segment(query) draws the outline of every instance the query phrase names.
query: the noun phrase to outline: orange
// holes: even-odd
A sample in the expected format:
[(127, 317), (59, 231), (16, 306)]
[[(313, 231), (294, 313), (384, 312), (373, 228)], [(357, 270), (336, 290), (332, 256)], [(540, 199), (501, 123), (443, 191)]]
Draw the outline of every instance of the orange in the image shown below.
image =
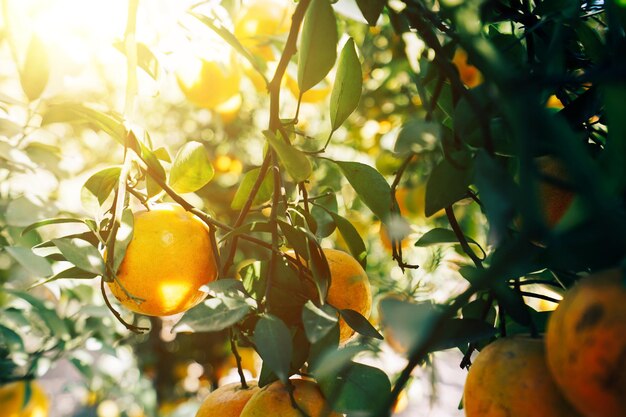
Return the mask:
[[(264, 387), (249, 400), (241, 413), (240, 417), (267, 417), (271, 416), (282, 417), (302, 417), (301, 412), (292, 406), (289, 394), (285, 386), (282, 382), (278, 381)], [(292, 379), (291, 382), (294, 386), (294, 397), (297, 404), (310, 417), (319, 417), (323, 416), (334, 417), (341, 417), (341, 414), (326, 411), (328, 406), (321, 391), (316, 383), (312, 381), (300, 379)]]
[[(554, 227), (561, 219), (570, 206), (574, 198), (575, 194), (570, 190), (542, 179), (539, 184), (539, 197), (545, 221), (549, 227)], [(569, 177), (564, 164), (554, 157), (548, 156), (536, 158), (539, 173), (544, 176), (567, 182)]]
[(255, 381), (250, 381), (248, 389), (243, 389), (239, 382), (225, 385), (210, 393), (204, 400), (195, 417), (239, 417), (244, 407), (248, 402), (252, 396), (260, 391)]
[(463, 398), (466, 417), (574, 417), (578, 415), (562, 396), (549, 374), (545, 359), (545, 348), (542, 340), (516, 336), (511, 338), (501, 338), (484, 348), (478, 355), (470, 368), (465, 385)]
[[(337, 309), (349, 309), (354, 310), (363, 315), (366, 319), (370, 316), (372, 304), (372, 298), (369, 280), (365, 271), (355, 258), (343, 251), (332, 249), (323, 249), (329, 265), (331, 279), (331, 283), (327, 295), (327, 302)], [(354, 330), (341, 318), (339, 323), (340, 329), (340, 343), (346, 342), (354, 334)]]
[[(206, 296), (199, 288), (217, 278), (217, 266), (209, 233), (207, 226), (197, 217), (176, 204), (165, 203), (156, 205), (149, 211), (141, 211), (134, 213), (134, 229), (133, 236), (117, 274), (117, 280), (108, 284), (112, 292), (125, 307), (138, 313), (154, 316), (167, 316), (185, 311), (199, 303)], [(132, 295), (145, 300), (138, 302), (130, 298), (120, 286), (117, 281)]]
[(482, 83), (483, 80), (481, 72), (474, 66), (468, 63), (468, 57), (466, 51), (460, 48), (457, 48), (453, 57), (452, 62), (458, 69), (460, 78), (463, 83), (470, 88), (475, 87)]
[[(349, 309), (356, 311), (368, 319), (371, 313), (372, 299), (371, 290), (367, 274), (357, 260), (347, 253), (336, 249), (323, 249), (326, 258), (329, 266), (331, 282), (327, 292), (326, 301), (338, 310)], [(355, 332), (341, 317), (339, 321), (340, 337), (340, 343), (344, 343), (348, 341)], [(295, 255), (293, 251), (289, 251), (285, 254), (294, 257)]]
[[(302, 96), (301, 102), (308, 103), (317, 103), (322, 101), (330, 94), (331, 90), (331, 84), (326, 80), (324, 80), (305, 92)], [(298, 85), (297, 80), (287, 74), (285, 77), (286, 84), (289, 90), (294, 96), (296, 99), (299, 98), (300, 92)]]
[(180, 88), (187, 99), (197, 106), (209, 109), (214, 109), (232, 99), (239, 94), (240, 73), (234, 65), (229, 68), (225, 68), (217, 62), (200, 58), (196, 58), (187, 62), (176, 71), (176, 77)]
[(626, 417), (626, 289), (622, 281), (622, 271), (616, 269), (595, 274), (584, 279), (566, 293), (563, 299), (549, 320), (546, 335), (547, 360), (549, 368), (556, 382), (566, 397), (583, 415), (591, 417)]
[(235, 23), (234, 33), (238, 40), (255, 55), (260, 57), (267, 61), (271, 61), (275, 58), (271, 43), (281, 37), (283, 37), (289, 32), (291, 21), (291, 16), (292, 2), (284, 0), (254, 0), (245, 7)]
[(24, 405), (24, 397), (26, 390), (26, 386), (27, 382), (23, 381), (17, 381), (0, 386), (0, 412), (3, 417), (47, 417), (49, 413), (49, 402), (47, 396), (37, 382), (31, 382), (31, 395), (28, 403)]

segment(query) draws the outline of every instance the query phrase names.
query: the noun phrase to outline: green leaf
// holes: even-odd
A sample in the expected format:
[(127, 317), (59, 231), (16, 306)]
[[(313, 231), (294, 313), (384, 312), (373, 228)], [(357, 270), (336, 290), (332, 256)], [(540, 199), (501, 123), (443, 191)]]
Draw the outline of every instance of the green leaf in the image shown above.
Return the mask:
[(363, 240), (354, 226), (346, 219), (336, 213), (330, 212), (338, 229), (346, 243), (350, 252), (353, 256), (361, 265), (365, 270), (367, 263), (367, 249)]
[[(231, 209), (241, 209), (249, 197), (260, 172), (260, 168), (256, 168), (247, 172), (244, 176), (231, 203)], [(253, 206), (261, 204), (267, 201), (271, 198), (273, 190), (273, 179), (271, 175), (266, 175), (262, 182), (253, 202)]]
[(267, 130), (263, 132), (273, 149), (275, 150), (290, 176), (292, 177), (295, 182), (301, 182), (309, 178), (312, 172), (312, 166), (307, 156), (301, 151), (297, 149), (271, 132)]
[(49, 107), (42, 115), (42, 126), (54, 123), (87, 123), (91, 124), (95, 127), (102, 130), (123, 145), (126, 143), (127, 136), (127, 132), (123, 122), (123, 116), (113, 113), (105, 113), (88, 107), (81, 104), (71, 103), (65, 103)]
[(466, 197), (468, 187), (470, 183), (472, 170), (469, 168), (459, 169), (444, 159), (432, 171), (427, 184), (425, 200), (425, 215), (428, 217), (462, 199)]
[(243, 298), (236, 297), (221, 297), (209, 299), (187, 311), (175, 326), (176, 330), (182, 327), (182, 331), (189, 329), (195, 332), (217, 332), (230, 327), (242, 320), (253, 308), (251, 301)]
[[(138, 66), (142, 69), (152, 78), (156, 81), (159, 77), (160, 71), (159, 61), (149, 48), (144, 43), (138, 42), (136, 43), (137, 51), (137, 62)], [(113, 45), (117, 50), (124, 54), (126, 53), (125, 46), (123, 41), (116, 41)]]
[(310, 299), (304, 306), (302, 313), (302, 320), (307, 338), (312, 343), (316, 343), (324, 338), (333, 328), (337, 326), (338, 321), (337, 312), (333, 307), (327, 304), (323, 305), (321, 308), (316, 306)]
[(335, 63), (336, 57), (336, 47), (338, 40), (337, 24), (334, 12), (328, 0), (312, 0), (305, 15), (299, 49), (298, 66), (298, 86), (301, 94), (305, 92), (323, 80)]
[(32, 285), (29, 289), (34, 288), (41, 285), (61, 279), (91, 279), (97, 277), (98, 275), (91, 272), (85, 271), (77, 267), (70, 267), (38, 282)]
[(292, 356), (292, 340), (290, 331), (283, 321), (274, 316), (268, 314), (261, 317), (255, 326), (254, 335), (254, 340), (258, 352), (262, 359), (281, 381), (285, 383), (289, 379), (290, 364)]
[(310, 211), (311, 215), (315, 220), (316, 226), (315, 235), (319, 238), (324, 238), (329, 236), (332, 234), (336, 227), (332, 214), (337, 212), (338, 208), (336, 194), (329, 189), (324, 189), (320, 195), (324, 195), (323, 197), (315, 200)]
[(341, 372), (336, 378), (320, 381), (320, 387), (326, 397), (335, 399), (332, 405), (334, 410), (343, 413), (350, 415), (365, 415), (372, 410), (379, 408), (391, 390), (391, 384), (387, 375), (381, 370), (377, 368), (356, 362), (352, 362), (346, 370)]
[(441, 134), (441, 126), (435, 122), (413, 119), (404, 124), (398, 135), (394, 148), (394, 152), (398, 154), (405, 154), (412, 153), (419, 154), (426, 151), (432, 151), (439, 145)]
[(205, 186), (213, 177), (214, 169), (210, 162), (208, 153), (203, 145), (198, 142), (192, 141), (185, 144), (177, 153), (171, 168), (169, 182), (170, 186), (176, 191), (180, 193), (187, 193), (194, 192)]
[(4, 249), (23, 267), (32, 274), (38, 277), (47, 277), (53, 273), (51, 266), (46, 259), (33, 253), (31, 249), (27, 248), (14, 246), (14, 247), (7, 246)]
[(33, 35), (28, 46), (27, 53), (24, 63), (20, 71), (20, 80), (22, 88), (24, 92), (30, 101), (35, 100), (41, 96), (48, 82), (49, 76), (49, 64), (47, 52), (44, 45), (37, 35)]
[(352, 345), (337, 349), (331, 349), (322, 353), (316, 361), (315, 365), (310, 368), (315, 377), (319, 381), (333, 379), (344, 369), (350, 364), (353, 357), (359, 353), (367, 349), (367, 347), (363, 345)]
[(86, 241), (79, 239), (60, 238), (51, 240), (57, 247), (68, 261), (84, 271), (91, 272), (98, 275), (103, 275), (105, 267), (104, 260), (96, 248)]
[(386, 222), (389, 218), (391, 207), (391, 189), (389, 185), (379, 172), (367, 165), (358, 162), (340, 161), (334, 161), (339, 167), (356, 192), (363, 201), (381, 221)]
[(337, 73), (330, 100), (330, 114), (332, 130), (337, 130), (347, 118), (357, 107), (361, 96), (362, 84), (362, 76), (361, 65), (357, 55), (353, 38), (349, 38), (342, 50), (339, 59)]
[(357, 5), (370, 26), (375, 26), (383, 10), (387, 0), (356, 0)]
[(430, 303), (415, 303), (403, 301), (391, 298), (385, 298), (380, 303), (381, 315), (383, 328), (389, 328), (400, 345), (406, 346), (409, 353), (413, 347), (418, 346), (424, 343), (433, 331), (433, 326), (436, 320), (441, 313), (441, 309), (437, 305)]
[(28, 293), (4, 288), (3, 291), (4, 291), (24, 300), (33, 306), (35, 312), (44, 322), (50, 331), (50, 333), (59, 339), (64, 340), (68, 335), (68, 329), (65, 322), (59, 317), (56, 311), (48, 307), (40, 300), (36, 297)]
[(103, 169), (94, 174), (86, 181), (81, 190), (81, 198), (83, 206), (87, 208), (102, 206), (111, 193), (117, 185), (119, 181), (119, 176), (121, 172), (121, 167), (117, 166)]
[(531, 325), (532, 321), (529, 309), (526, 305), (521, 294), (519, 292), (515, 291), (503, 282), (500, 281), (493, 284), (492, 287), (494, 294), (500, 306), (504, 308), (505, 312), (517, 322), (522, 325), (527, 326)]
[(366, 318), (356, 311), (349, 309), (340, 310), (341, 315), (348, 325), (353, 329), (360, 334), (364, 336), (378, 339), (383, 341), (383, 336), (378, 332)]
[(453, 348), (467, 343), (479, 341), (496, 335), (497, 331), (494, 327), (479, 319), (451, 319), (447, 320), (443, 326), (443, 334), (435, 344), (431, 351), (443, 350)]
[[(415, 246), (420, 247), (427, 247), (440, 244), (449, 243), (456, 244), (460, 244), (457, 237), (453, 230), (441, 228), (434, 228), (425, 233), (415, 244)], [(482, 248), (476, 241), (469, 237), (465, 236), (465, 237), (469, 244), (473, 244), (477, 246), (482, 252), (483, 256), (487, 256)]]
[(33, 223), (26, 227), (21, 231), (21, 236), (22, 236), (31, 231), (44, 226), (54, 224), (76, 223), (80, 223), (85, 224), (85, 221), (81, 219), (71, 218), (54, 218), (52, 219), (47, 219), (43, 220)]

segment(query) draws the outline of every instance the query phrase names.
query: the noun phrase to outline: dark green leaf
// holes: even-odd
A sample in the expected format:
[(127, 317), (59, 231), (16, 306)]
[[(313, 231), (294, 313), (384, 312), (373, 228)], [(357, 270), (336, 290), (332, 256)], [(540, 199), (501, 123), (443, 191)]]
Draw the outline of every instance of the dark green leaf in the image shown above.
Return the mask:
[(464, 198), (467, 194), (467, 190), (470, 183), (472, 173), (470, 168), (459, 169), (444, 159), (433, 170), (430, 176), (427, 184), (425, 200), (425, 215), (428, 217)]
[(381, 14), (386, 3), (386, 0), (355, 0), (364, 17), (367, 21), (370, 26), (375, 26)]
[(311, 215), (315, 220), (317, 228), (316, 227), (315, 235), (320, 238), (324, 238), (330, 236), (335, 229), (336, 225), (333, 217), (333, 213), (337, 213), (338, 209), (336, 194), (329, 189), (324, 189), (321, 194), (328, 193), (324, 197), (317, 199), (311, 209)]
[(192, 141), (186, 143), (177, 153), (171, 168), (169, 180), (170, 186), (176, 191), (180, 193), (187, 193), (194, 192), (205, 186), (213, 177), (214, 169), (210, 162), (208, 154), (204, 146), (198, 142)]
[(326, 336), (333, 328), (337, 326), (338, 321), (337, 312), (333, 307), (327, 304), (323, 305), (321, 308), (317, 306), (309, 300), (304, 306), (302, 313), (302, 320), (308, 340), (312, 343), (316, 343)]
[(276, 317), (271, 315), (263, 315), (255, 326), (254, 339), (258, 353), (271, 370), (277, 375), (279, 379), (285, 383), (289, 377), (290, 365), (292, 354), (292, 342), (290, 332), (285, 323)]
[(497, 330), (492, 326), (482, 320), (476, 319), (451, 319), (447, 320), (443, 326), (443, 334), (436, 342), (431, 351), (443, 350), (456, 347), (467, 343), (479, 341), (493, 336), (497, 334)]
[(394, 152), (398, 154), (403, 154), (412, 153), (419, 154), (426, 151), (432, 151), (439, 145), (441, 134), (441, 126), (434, 122), (425, 121), (420, 119), (413, 119), (404, 124), (398, 135), (394, 148)]
[(433, 325), (438, 316), (441, 314), (441, 310), (437, 305), (429, 303), (412, 303), (390, 298), (385, 298), (380, 303), (382, 322), (383, 328), (388, 328), (392, 333), (395, 340), (402, 346), (406, 346), (409, 352), (414, 346), (418, 346), (424, 343), (433, 331)]
[(383, 336), (378, 332), (366, 318), (356, 311), (349, 309), (340, 310), (341, 315), (348, 325), (353, 329), (360, 334), (364, 336), (378, 339), (383, 341)]
[(346, 243), (352, 255), (361, 265), (365, 270), (367, 263), (367, 249), (361, 237), (355, 227), (346, 219), (332, 212), (330, 213), (333, 218), (338, 229)]
[(312, 0), (305, 15), (299, 49), (298, 68), (298, 86), (301, 94), (305, 92), (323, 80), (335, 63), (336, 57), (336, 47), (338, 40), (337, 24), (334, 12), (328, 0)]
[(339, 59), (337, 73), (331, 95), (330, 104), (330, 110), (331, 126), (333, 131), (339, 128), (347, 118), (357, 107), (360, 99), (362, 87), (362, 78), (361, 65), (357, 55), (353, 38), (349, 38), (342, 50)]
[[(440, 244), (447, 243), (460, 244), (457, 237), (453, 230), (441, 228), (436, 228), (430, 230), (423, 235), (415, 244), (415, 246), (420, 247), (427, 247)], [(486, 257), (486, 254), (480, 245), (476, 241), (469, 237), (465, 236), (465, 237), (469, 244), (476, 245), (482, 252), (484, 257)]]
[(362, 412), (365, 415), (372, 410), (379, 408), (391, 390), (391, 384), (387, 375), (381, 370), (377, 368), (359, 363), (352, 362), (346, 370), (340, 373), (336, 379), (330, 380), (321, 380), (320, 386), (326, 398), (333, 399), (333, 407), (336, 411), (350, 415), (361, 415)]

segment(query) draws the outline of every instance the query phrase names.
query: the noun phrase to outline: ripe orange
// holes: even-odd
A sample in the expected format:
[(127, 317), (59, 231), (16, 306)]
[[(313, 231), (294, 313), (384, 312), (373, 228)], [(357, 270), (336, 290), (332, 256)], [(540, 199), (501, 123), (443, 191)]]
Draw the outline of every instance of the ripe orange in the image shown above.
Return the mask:
[[(318, 84), (305, 92), (302, 96), (301, 102), (305, 103), (317, 103), (322, 101), (330, 94), (331, 90), (331, 84), (326, 80), (324, 80)], [(287, 74), (285, 77), (285, 81), (288, 88), (295, 98), (299, 98), (300, 92), (298, 85), (297, 80)]]
[[(351, 309), (357, 311), (366, 318), (370, 316), (372, 304), (372, 298), (369, 280), (367, 274), (357, 260), (347, 253), (339, 250), (331, 249), (323, 249), (329, 265), (331, 280), (331, 284), (328, 290), (327, 298), (327, 302), (338, 309)], [(354, 330), (342, 319), (340, 319), (340, 343), (346, 342), (354, 334)]]
[(26, 390), (26, 382), (22, 381), (10, 383), (0, 386), (0, 412), (3, 417), (48, 417), (49, 403), (47, 396), (40, 386), (35, 382), (31, 382), (31, 395), (28, 403), (24, 406), (24, 397)]
[(463, 398), (466, 417), (574, 417), (578, 415), (562, 396), (550, 375), (545, 360), (545, 350), (543, 340), (519, 337), (501, 338), (484, 348), (479, 354), (470, 368), (465, 385)]
[(612, 417), (626, 417), (626, 290), (621, 279), (622, 271), (615, 269), (587, 277), (566, 293), (563, 299), (549, 320), (546, 335), (547, 362), (554, 379), (568, 400), (585, 416)]
[(459, 72), (460, 78), (463, 83), (470, 88), (475, 87), (482, 83), (483, 80), (481, 72), (474, 66), (468, 63), (468, 59), (467, 52), (461, 48), (457, 48), (453, 57), (452, 62), (457, 68)]
[(228, 69), (217, 62), (199, 58), (194, 59), (184, 63), (176, 72), (176, 77), (180, 88), (188, 100), (199, 107), (210, 109), (214, 109), (232, 99), (240, 93), (239, 85), (241, 76), (237, 67), (232, 65)]
[(210, 393), (204, 400), (195, 417), (239, 417), (244, 407), (254, 394), (258, 393), (260, 390), (255, 381), (250, 381), (248, 389), (243, 389), (239, 382), (225, 385)]
[(254, 54), (268, 61), (275, 59), (271, 44), (277, 38), (287, 34), (289, 30), (291, 22), (291, 2), (284, 0), (254, 0), (247, 5), (236, 20), (235, 24), (234, 33), (238, 40)]
[(208, 228), (201, 220), (178, 205), (165, 203), (156, 205), (149, 211), (141, 211), (134, 213), (134, 229), (133, 236), (117, 274), (117, 279), (130, 294), (145, 300), (139, 304), (130, 298), (116, 281), (108, 283), (112, 292), (125, 307), (138, 313), (154, 316), (167, 316), (185, 311), (199, 303), (206, 294), (198, 289), (217, 278), (217, 266)]
[[(347, 253), (336, 249), (323, 249), (326, 258), (329, 266), (331, 281), (330, 286), (328, 289), (326, 301), (334, 307), (338, 309), (350, 309), (358, 312), (366, 318), (369, 318), (371, 312), (372, 300), (371, 290), (367, 274), (357, 260)], [(348, 341), (355, 332), (342, 318), (339, 320), (340, 338), (340, 343), (344, 343)], [(296, 256), (292, 250), (285, 253), (292, 257)]]
[[(299, 411), (292, 406), (289, 394), (285, 386), (282, 382), (278, 381), (264, 387), (249, 400), (241, 413), (240, 417), (268, 417), (272, 416), (281, 417), (300, 417), (303, 415)], [(341, 417), (341, 414), (326, 411), (327, 405), (322, 393), (316, 383), (312, 381), (300, 379), (292, 379), (291, 381), (294, 386), (294, 398), (299, 407), (303, 409), (309, 417), (319, 417), (323, 416), (334, 417)]]
[[(570, 206), (573, 200), (575, 195), (572, 191), (558, 185), (550, 183), (546, 181), (541, 181), (539, 185), (539, 196), (545, 221), (549, 227), (554, 227), (561, 219)], [(550, 156), (545, 156), (536, 159), (539, 174), (567, 182), (569, 178), (565, 167), (562, 162), (555, 158)]]

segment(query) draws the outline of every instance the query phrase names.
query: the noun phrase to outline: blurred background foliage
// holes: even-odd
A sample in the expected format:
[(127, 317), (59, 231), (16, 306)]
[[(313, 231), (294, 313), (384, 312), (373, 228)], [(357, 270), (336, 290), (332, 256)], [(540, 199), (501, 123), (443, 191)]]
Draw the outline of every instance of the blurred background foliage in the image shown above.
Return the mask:
[[(350, 221), (367, 248), (367, 272), (373, 285), (375, 310), (371, 321), (380, 329), (387, 304), (386, 341), (359, 337), (351, 343), (368, 347), (362, 359), (384, 369), (393, 382), (402, 369), (404, 357), (430, 364), (435, 356), (417, 357), (415, 345), (457, 347), (465, 367), (472, 352), (496, 333), (542, 332), (546, 317), (562, 294), (581, 275), (622, 262), (625, 244), (626, 124), (623, 104), (626, 100), (626, 6), (623, 1), (501, 0), (393, 0), (388, 2), (341, 0), (333, 4), (342, 45), (353, 37), (362, 66), (363, 90), (357, 109), (334, 134), (323, 158), (310, 157), (314, 169), (306, 185), (321, 246), (351, 249), (328, 210)], [(190, 416), (201, 398), (224, 380), (237, 380), (227, 331), (187, 333), (171, 331), (176, 319), (149, 319), (122, 313), (127, 322), (152, 328), (148, 334), (131, 335), (104, 304), (96, 274), (73, 270), (50, 239), (105, 231), (112, 191), (125, 153), (100, 117), (124, 113), (128, 85), (124, 38), (128, 4), (120, 0), (103, 2), (24, 0), (3, 0), (0, 66), (0, 376), (3, 382), (41, 377), (55, 367), (72, 365), (80, 375), (63, 389), (72, 392), (71, 408), (56, 408), (58, 415), (97, 416)], [(167, 171), (178, 150), (189, 141), (201, 142), (216, 173), (212, 181), (184, 198), (219, 221), (233, 226), (240, 211), (232, 206), (246, 173), (262, 165), (270, 100), (262, 76), (271, 79), (287, 35), (292, 4), (286, 0), (201, 2), (139, 1), (136, 30), (138, 72), (133, 117), (126, 121), (150, 147)], [(287, 121), (298, 111), (297, 123), (286, 124), (295, 147), (311, 154), (323, 147), (331, 132), (329, 105), (336, 67), (298, 103), (296, 59), (289, 63), (280, 98), (280, 117)], [(398, 216), (382, 223), (332, 160), (361, 162), (375, 168), (394, 189)], [(465, 334), (418, 340), (413, 308), (423, 302), (444, 305), (461, 293), (460, 317), (486, 323), (494, 332), (467, 324)], [(237, 270), (268, 255), (252, 243), (240, 241), (234, 262)], [(256, 59), (261, 75), (217, 33), (216, 27), (232, 31)], [(167, 197), (134, 165), (131, 179), (152, 198)], [(251, 347), (240, 348), (249, 377), (258, 377), (261, 362)], [(257, 201), (247, 221), (267, 221), (271, 189), (264, 201)], [(35, 228), (26, 227), (49, 218), (75, 218), (81, 222), (55, 222)], [(297, 184), (286, 182), (286, 194), (295, 201)], [(198, 68), (206, 76), (205, 85), (194, 84)], [(430, 383), (431, 373), (412, 374)]]

